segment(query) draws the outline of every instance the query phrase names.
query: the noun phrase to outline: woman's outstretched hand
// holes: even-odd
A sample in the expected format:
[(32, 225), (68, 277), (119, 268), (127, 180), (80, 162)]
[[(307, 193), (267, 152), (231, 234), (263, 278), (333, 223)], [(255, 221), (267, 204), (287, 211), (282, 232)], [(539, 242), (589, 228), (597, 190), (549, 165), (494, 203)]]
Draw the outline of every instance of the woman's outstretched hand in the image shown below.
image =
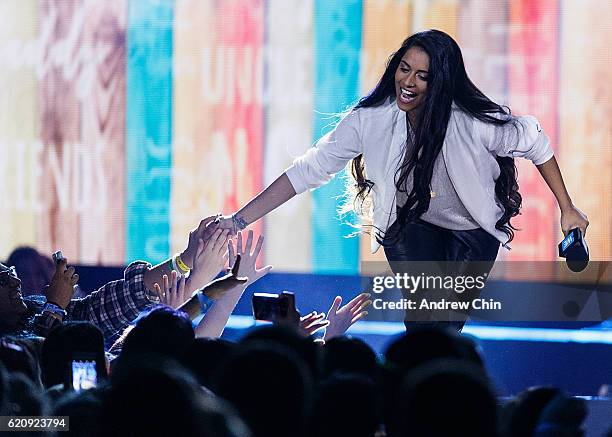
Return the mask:
[(561, 228), (565, 236), (570, 230), (576, 228), (580, 228), (583, 234), (586, 235), (586, 231), (589, 224), (587, 217), (581, 210), (576, 207), (572, 205), (570, 208), (561, 211)]

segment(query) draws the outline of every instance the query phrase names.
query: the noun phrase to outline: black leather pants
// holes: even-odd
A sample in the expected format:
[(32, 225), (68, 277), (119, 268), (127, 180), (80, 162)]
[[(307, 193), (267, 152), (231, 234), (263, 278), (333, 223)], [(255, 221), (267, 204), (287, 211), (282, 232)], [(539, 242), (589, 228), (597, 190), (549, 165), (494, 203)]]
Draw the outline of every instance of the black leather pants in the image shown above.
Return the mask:
[[(417, 275), (422, 273), (423, 265), (429, 271), (429, 266), (439, 274), (457, 276), (471, 276), (488, 275), (494, 264), (499, 248), (499, 241), (481, 228), (464, 231), (448, 230), (419, 219), (406, 225), (403, 229), (399, 230), (397, 221), (389, 228), (383, 243), (386, 256), (394, 273), (406, 273)], [(415, 312), (407, 311), (405, 322), (407, 330), (424, 326), (448, 327), (461, 331), (468, 316), (467, 312), (459, 317), (454, 312), (452, 318), (445, 320), (444, 314), (424, 310)], [(402, 289), (405, 298), (434, 300), (444, 296), (440, 289), (431, 289), (420, 292), (417, 296), (408, 294)], [(444, 292), (454, 299), (471, 300), (478, 297), (480, 290), (472, 291), (460, 294)], [(390, 237), (399, 232), (396, 239)], [(431, 263), (417, 263), (424, 260)]]

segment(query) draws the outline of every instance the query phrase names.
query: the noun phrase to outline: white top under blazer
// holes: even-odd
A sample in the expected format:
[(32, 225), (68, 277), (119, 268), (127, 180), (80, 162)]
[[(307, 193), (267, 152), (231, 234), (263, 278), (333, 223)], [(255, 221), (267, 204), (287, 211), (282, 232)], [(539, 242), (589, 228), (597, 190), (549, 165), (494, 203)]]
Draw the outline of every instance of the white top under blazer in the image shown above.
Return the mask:
[[(372, 253), (376, 252), (380, 246), (375, 237), (375, 232), (381, 240), (388, 227), (396, 220), (396, 197), (395, 174), (403, 159), (407, 132), (406, 125), (406, 113), (400, 110), (394, 98), (390, 98), (379, 106), (352, 110), (328, 133), (303, 155), (295, 160), (285, 172), (297, 194), (316, 188), (326, 183), (354, 157), (363, 154), (368, 179), (374, 183), (371, 192), (373, 207), (372, 215), (373, 225), (371, 244)], [(513, 117), (516, 122), (499, 125), (483, 122), (464, 112), (453, 103), (442, 151), (442, 155), (455, 191), (467, 210), (480, 227), (495, 237), (507, 248), (507, 235), (494, 226), (503, 213), (503, 208), (495, 197), (495, 181), (501, 173), (495, 156), (527, 158), (537, 165), (543, 164), (553, 157), (549, 139), (542, 129), (537, 119), (532, 116)]]

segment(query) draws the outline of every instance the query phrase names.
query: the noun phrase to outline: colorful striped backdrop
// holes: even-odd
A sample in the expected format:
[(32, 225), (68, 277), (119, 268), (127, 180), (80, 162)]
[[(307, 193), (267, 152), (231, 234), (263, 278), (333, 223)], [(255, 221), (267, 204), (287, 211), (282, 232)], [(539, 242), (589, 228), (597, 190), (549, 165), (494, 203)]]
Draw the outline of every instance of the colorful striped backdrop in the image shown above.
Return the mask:
[[(8, 0), (0, 3), (0, 260), (18, 245), (33, 245), (47, 253), (59, 248), (72, 260), (87, 264), (121, 265), (137, 258), (158, 262), (185, 245), (188, 231), (204, 216), (232, 212), (277, 177), (298, 156), (331, 127), (332, 115), (346, 109), (376, 84), (387, 58), (408, 34), (427, 28), (438, 28), (452, 34), (462, 47), (468, 71), (475, 83), (492, 98), (517, 112), (537, 115), (549, 135), (573, 199), (588, 213), (591, 223), (588, 234), (592, 259), (612, 260), (612, 60), (612, 3), (604, 0), (565, 2), (558, 0), (156, 0)], [(370, 255), (368, 236), (346, 238), (354, 230), (335, 214), (343, 185), (340, 175), (327, 186), (295, 198), (253, 227), (267, 237), (262, 262), (274, 264), (277, 271), (358, 274), (363, 261), (383, 259), (382, 252)], [(524, 206), (513, 251), (501, 256), (513, 260), (553, 260), (560, 235), (555, 201), (531, 163), (521, 161), (519, 169)]]

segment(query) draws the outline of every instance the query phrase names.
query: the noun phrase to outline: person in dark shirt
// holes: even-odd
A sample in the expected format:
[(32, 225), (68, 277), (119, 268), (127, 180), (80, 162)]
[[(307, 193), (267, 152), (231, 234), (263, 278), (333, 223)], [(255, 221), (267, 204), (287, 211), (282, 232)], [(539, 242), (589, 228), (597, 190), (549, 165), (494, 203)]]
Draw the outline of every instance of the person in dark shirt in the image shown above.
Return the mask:
[[(64, 321), (73, 321), (82, 320), (92, 322), (102, 330), (107, 346), (117, 339), (121, 332), (144, 310), (159, 303), (159, 297), (153, 285), (163, 283), (164, 276), (170, 277), (173, 270), (188, 276), (185, 285), (189, 295), (209, 283), (219, 272), (217, 268), (211, 270), (210, 266), (217, 266), (217, 260), (199, 257), (198, 265), (194, 266), (196, 254), (207, 253), (203, 250), (209, 242), (216, 244), (220, 238), (226, 245), (228, 237), (228, 231), (217, 230), (216, 216), (211, 216), (201, 221), (199, 226), (190, 232), (187, 246), (182, 252), (155, 266), (143, 261), (135, 261), (126, 268), (122, 279), (109, 282), (83, 299), (73, 299), (74, 287), (79, 279), (74, 267), (68, 267), (66, 259), (59, 260), (56, 265), (56, 270), (44, 295), (29, 296), (24, 299), (21, 288), (22, 284), (14, 268), (0, 263), (0, 336), (9, 334), (24, 337), (44, 337), (54, 327)], [(225, 280), (215, 281), (215, 286), (206, 288), (205, 295), (213, 301), (237, 284), (238, 279), (233, 274), (227, 274)]]

